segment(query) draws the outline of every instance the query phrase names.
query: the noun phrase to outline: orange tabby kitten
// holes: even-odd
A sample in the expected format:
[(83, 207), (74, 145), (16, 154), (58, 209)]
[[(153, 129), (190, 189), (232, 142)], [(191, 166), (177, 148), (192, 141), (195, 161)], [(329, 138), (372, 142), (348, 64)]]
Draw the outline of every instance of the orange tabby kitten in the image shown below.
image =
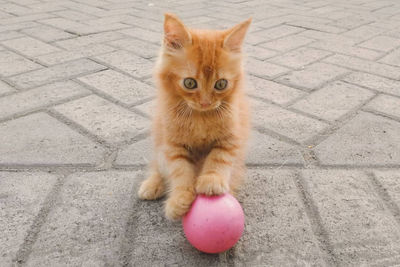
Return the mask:
[(249, 128), (247, 100), (243, 88), (243, 79), (241, 46), (252, 19), (247, 20), (228, 30), (220, 31), (188, 29), (175, 15), (166, 14), (164, 25), (165, 37), (155, 74), (159, 87), (157, 108), (154, 118), (154, 133), (155, 156), (150, 168), (150, 176), (140, 185), (139, 196), (143, 199), (156, 199), (162, 196), (168, 187), (169, 194), (165, 208), (166, 216), (171, 219), (178, 219), (188, 211), (197, 194), (218, 195), (227, 192), (235, 193), (244, 175), (244, 165), (245, 149)]

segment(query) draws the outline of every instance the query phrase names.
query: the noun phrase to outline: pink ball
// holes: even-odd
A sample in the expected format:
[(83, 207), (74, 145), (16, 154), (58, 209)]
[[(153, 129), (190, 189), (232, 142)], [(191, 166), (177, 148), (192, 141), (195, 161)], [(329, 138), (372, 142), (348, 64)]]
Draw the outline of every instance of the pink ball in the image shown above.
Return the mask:
[(244, 215), (242, 207), (236, 199), (231, 194), (225, 194), (218, 196), (212, 196), (198, 195), (192, 205), (191, 210), (183, 217), (183, 226), (184, 232), (188, 240), (194, 247), (203, 252), (210, 253), (219, 253), (227, 250), (234, 246), (241, 236), (244, 229)]

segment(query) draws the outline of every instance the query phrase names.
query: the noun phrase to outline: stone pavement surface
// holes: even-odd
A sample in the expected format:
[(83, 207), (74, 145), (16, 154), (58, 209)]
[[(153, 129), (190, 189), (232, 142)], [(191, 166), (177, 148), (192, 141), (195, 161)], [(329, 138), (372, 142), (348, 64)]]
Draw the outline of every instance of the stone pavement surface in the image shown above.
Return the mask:
[[(0, 0), (0, 266), (352, 266), (400, 266), (400, 2), (396, 0), (231, 0), (206, 1), (188, 0), (148, 1), (110, 0)], [(219, 255), (206, 255), (195, 250), (185, 240), (180, 223), (167, 222), (162, 211), (162, 201), (144, 202), (139, 200), (136, 193), (150, 157), (149, 125), (156, 92), (151, 75), (162, 37), (163, 12), (175, 12), (188, 24), (195, 27), (222, 28), (231, 26), (251, 16), (253, 21), (245, 46), (247, 52), (248, 92), (252, 102), (254, 128), (247, 162), (249, 169), (247, 182), (239, 198), (247, 215), (245, 233), (235, 248)]]

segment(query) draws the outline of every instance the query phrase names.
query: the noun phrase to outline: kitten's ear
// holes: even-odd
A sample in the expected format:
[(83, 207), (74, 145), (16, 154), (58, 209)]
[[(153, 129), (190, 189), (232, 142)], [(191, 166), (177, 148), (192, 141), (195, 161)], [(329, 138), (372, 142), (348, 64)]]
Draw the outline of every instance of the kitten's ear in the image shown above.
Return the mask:
[(244, 40), (247, 31), (249, 27), (252, 20), (252, 18), (249, 18), (249, 19), (241, 23), (226, 31), (226, 35), (224, 39), (224, 42), (223, 47), (235, 52), (240, 52), (242, 44)]
[(177, 16), (173, 14), (166, 13), (165, 15), (164, 26), (164, 44), (169, 48), (175, 49), (179, 49), (190, 43), (191, 43), (191, 36), (188, 30)]

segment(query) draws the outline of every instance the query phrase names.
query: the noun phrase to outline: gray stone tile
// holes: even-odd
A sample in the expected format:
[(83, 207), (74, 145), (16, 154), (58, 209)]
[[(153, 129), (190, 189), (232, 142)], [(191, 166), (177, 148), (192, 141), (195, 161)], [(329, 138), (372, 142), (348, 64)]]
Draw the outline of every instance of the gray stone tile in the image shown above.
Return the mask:
[(263, 47), (276, 50), (283, 52), (294, 49), (298, 47), (306, 45), (312, 42), (313, 40), (309, 38), (304, 37), (300, 35), (290, 35), (288, 36), (271, 41), (270, 41), (260, 44), (261, 47)]
[(373, 166), (375, 165), (379, 166), (396, 165), (400, 165), (400, 135), (398, 134), (400, 130), (400, 123), (389, 119), (371, 114), (361, 112), (361, 113), (347, 123), (321, 143), (315, 147), (316, 154), (322, 164), (327, 165)]
[(9, 51), (0, 51), (0, 75), (7, 76), (9, 76), (37, 69), (42, 68), (42, 66), (33, 62), (33, 61)]
[(87, 138), (76, 132), (52, 117), (44, 113), (38, 113), (14, 120), (1, 123), (0, 126), (1, 139), (3, 144), (0, 148), (0, 165), (69, 165), (73, 164), (82, 165), (92, 165), (99, 164), (103, 157), (104, 149)]
[(91, 60), (85, 59), (80, 59), (75, 61), (74, 61), (56, 65), (46, 68), (14, 76), (10, 80), (12, 81), (18, 86), (22, 88), (30, 88), (34, 87), (48, 83), (55, 82), (63, 79), (85, 74), (89, 72), (93, 72), (102, 70), (107, 68), (105, 66), (98, 64)]
[(396, 79), (400, 79), (400, 68), (391, 66), (384, 64), (352, 57), (343, 55), (335, 55), (327, 58), (322, 61), (333, 64), (341, 66), (346, 68), (353, 69), (359, 71), (366, 72), (378, 75), (389, 78)]
[(79, 47), (71, 50), (65, 51), (61, 51), (35, 57), (40, 61), (48, 65), (53, 65), (62, 63), (82, 58), (95, 56), (101, 54), (107, 53), (117, 50), (110, 46), (102, 44), (94, 44), (89, 46)]
[(395, 38), (388, 36), (377, 36), (373, 38), (360, 44), (359, 45), (359, 46), (368, 48), (387, 52), (387, 51), (391, 50), (400, 46), (400, 39)]
[(297, 98), (305, 94), (303, 91), (268, 80), (259, 78), (254, 76), (250, 76), (248, 83), (248, 89), (247, 91), (249, 95), (254, 96), (268, 100), (278, 104), (285, 104), (292, 101)]
[(153, 62), (130, 53), (125, 51), (118, 51), (98, 56), (95, 58), (103, 62), (128, 73), (138, 78), (148, 77), (151, 76), (153, 67)]
[(74, 35), (58, 29), (48, 26), (45, 25), (41, 26), (31, 28), (28, 28), (20, 31), (26, 34), (30, 35), (41, 40), (45, 42), (52, 42), (64, 39), (66, 39), (74, 37)]
[(279, 64), (293, 68), (299, 68), (305, 65), (309, 64), (329, 55), (331, 53), (326, 51), (310, 48), (306, 47), (308, 48), (301, 48), (288, 52), (287, 53), (280, 56), (275, 57), (270, 60), (271, 62)]
[[(11, 86), (0, 80), (0, 95), (7, 93), (13, 92), (14, 90)], [(0, 101), (1, 103), (1, 99)]]
[(4, 41), (1, 44), (5, 46), (13, 49), (24, 55), (32, 57), (40, 55), (47, 54), (53, 52), (60, 51), (60, 49), (48, 44), (33, 38), (29, 37), (24, 37), (20, 38)]
[(278, 78), (278, 82), (279, 81), (296, 86), (303, 89), (310, 90), (314, 89), (320, 86), (329, 81), (333, 80), (349, 71), (343, 68), (336, 66), (328, 64), (318, 62), (307, 66), (303, 69), (291, 72)]
[(300, 150), (296, 146), (288, 144), (282, 141), (276, 139), (264, 134), (260, 133), (257, 131), (252, 131), (251, 136), (249, 142), (246, 163), (252, 165), (273, 164), (277, 164), (286, 165), (295, 164), (302, 165), (304, 161), (301, 154)]
[(294, 140), (300, 143), (304, 142), (316, 135), (328, 126), (328, 124), (287, 110), (274, 105), (264, 103), (256, 100), (252, 100), (252, 110), (258, 112), (253, 112), (252, 116), (254, 125), (272, 130), (278, 133)]
[(400, 96), (400, 81), (393, 80), (378, 76), (366, 73), (358, 72), (354, 72), (341, 79), (347, 82), (355, 84), (361, 86), (384, 93), (386, 93)]
[(310, 44), (310, 47), (330, 51), (335, 53), (348, 55), (371, 60), (375, 60), (377, 58), (382, 55), (382, 52), (375, 51), (373, 50), (355, 46), (349, 44), (345, 44), (341, 41), (331, 40), (327, 41), (320, 41)]
[(106, 42), (119, 39), (124, 38), (123, 34), (117, 32), (111, 31), (112, 32), (108, 32), (93, 34), (85, 36), (81, 36), (74, 38), (73, 38), (66, 40), (55, 42), (56, 45), (69, 50), (72, 49), (79, 47), (84, 46), (92, 45), (93, 44)]
[(149, 164), (152, 159), (152, 145), (153, 147), (152, 141), (150, 137), (141, 140), (130, 145), (124, 148), (119, 152), (115, 162), (116, 165), (145, 165)]
[(243, 208), (246, 216), (245, 231), (241, 239), (234, 249), (234, 264), (240, 266), (325, 266), (326, 264), (323, 259), (316, 240), (311, 229), (308, 218), (294, 181), (295, 177), (293, 172), (282, 170), (252, 170), (248, 172), (248, 180), (243, 191), (244, 198), (239, 198), (243, 203)]
[(27, 266), (41, 266), (45, 265), (52, 266), (64, 265), (79, 266), (122, 265), (120, 244), (125, 240), (125, 228), (129, 219), (131, 204), (131, 195), (136, 193), (135, 183), (140, 175), (136, 172), (115, 172), (93, 172), (72, 174), (67, 179), (54, 206), (43, 225), (27, 261)]
[(384, 63), (395, 66), (400, 67), (400, 49), (396, 49), (388, 54), (386, 56), (379, 60), (379, 62)]
[(150, 58), (155, 57), (159, 54), (160, 46), (158, 45), (137, 39), (131, 38), (127, 38), (125, 39), (121, 39), (110, 42), (108, 44), (114, 47), (121, 49), (130, 51), (142, 57), (146, 58)]
[(111, 143), (117, 143), (132, 140), (139, 134), (143, 133), (148, 130), (149, 122), (148, 120), (128, 110), (114, 104), (100, 97), (92, 95), (84, 98), (66, 103), (55, 107), (54, 109), (58, 112), (79, 124), (93, 134), (105, 141)]
[(2, 265), (7, 266), (11, 266), (15, 264), (13, 261), (19, 248), (24, 242), (26, 236), (41, 208), (48, 194), (49, 194), (57, 179), (56, 175), (42, 172), (6, 172), (4, 171), (0, 173), (0, 194), (1, 198), (0, 205), (0, 230), (2, 234), (0, 236), (0, 260)]
[(289, 69), (281, 66), (269, 63), (270, 62), (262, 61), (252, 58), (250, 58), (246, 60), (246, 66), (245, 68), (247, 72), (251, 74), (259, 77), (270, 78), (283, 74), (289, 71)]
[(397, 207), (400, 207), (400, 174), (399, 170), (387, 170), (385, 171), (375, 171), (375, 176), (377, 180), (384, 190)]
[(155, 93), (155, 89), (148, 85), (142, 82), (113, 70), (107, 70), (99, 72), (78, 78), (81, 81), (101, 91), (119, 101), (125, 104), (130, 105), (134, 104), (141, 100), (152, 97)]
[(397, 224), (393, 217), (388, 212), (369, 181), (363, 173), (356, 171), (328, 170), (304, 170), (303, 175), (314, 203), (318, 211), (323, 227), (328, 235), (328, 239), (333, 248), (333, 252), (340, 266), (359, 266), (364, 265), (375, 266), (392, 265), (399, 262), (400, 249), (400, 245), (398, 241), (400, 238), (400, 232)]
[(71, 81), (67, 81), (65, 82), (59, 82), (43, 86), (33, 89), (26, 91), (19, 92), (11, 95), (0, 98), (0, 119), (8, 117), (16, 114), (20, 114), (34, 110), (43, 107), (54, 104), (72, 97), (84, 96), (91, 92), (76, 83)]
[(400, 98), (384, 95), (379, 95), (379, 96), (375, 98), (365, 106), (365, 109), (374, 111), (398, 118), (400, 121)]
[(321, 89), (312, 93), (291, 106), (296, 109), (323, 119), (330, 121), (334, 121), (340, 118), (350, 111), (358, 107), (359, 107), (369, 99), (374, 96), (374, 93), (366, 89), (353, 85), (338, 81), (327, 85)]

